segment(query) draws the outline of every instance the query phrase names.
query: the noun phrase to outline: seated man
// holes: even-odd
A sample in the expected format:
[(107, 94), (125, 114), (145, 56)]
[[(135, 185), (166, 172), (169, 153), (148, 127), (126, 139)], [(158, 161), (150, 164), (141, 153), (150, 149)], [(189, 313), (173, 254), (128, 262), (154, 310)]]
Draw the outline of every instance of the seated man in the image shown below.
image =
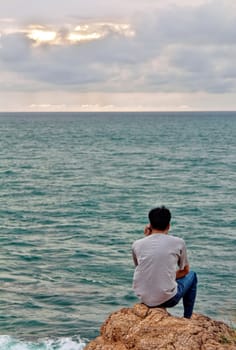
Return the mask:
[(187, 255), (185, 243), (183, 239), (167, 234), (170, 228), (171, 212), (165, 207), (153, 208), (149, 213), (149, 218), (150, 224), (145, 227), (145, 237), (134, 242), (132, 247), (133, 259), (136, 266), (133, 281), (133, 287), (136, 294), (141, 300), (141, 302), (150, 307), (173, 307), (183, 298), (184, 314), (184, 318), (191, 318), (195, 302), (197, 286), (197, 277), (195, 272), (190, 271)]

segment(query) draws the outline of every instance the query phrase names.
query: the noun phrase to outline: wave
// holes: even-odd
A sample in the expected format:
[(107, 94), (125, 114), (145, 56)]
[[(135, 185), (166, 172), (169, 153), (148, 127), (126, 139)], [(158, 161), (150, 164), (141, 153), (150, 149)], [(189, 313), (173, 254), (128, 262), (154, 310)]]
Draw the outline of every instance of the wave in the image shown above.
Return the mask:
[(86, 344), (86, 343), (78, 337), (74, 337), (72, 338), (66, 337), (51, 339), (43, 339), (35, 341), (28, 341), (20, 340), (10, 336), (6, 335), (0, 335), (0, 349), (3, 350), (83, 350)]

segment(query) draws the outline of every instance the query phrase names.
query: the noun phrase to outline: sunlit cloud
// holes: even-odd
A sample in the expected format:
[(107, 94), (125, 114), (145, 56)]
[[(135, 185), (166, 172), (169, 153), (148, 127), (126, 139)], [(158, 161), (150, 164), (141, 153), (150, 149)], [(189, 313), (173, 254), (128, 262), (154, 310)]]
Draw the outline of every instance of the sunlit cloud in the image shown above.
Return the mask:
[(45, 111), (43, 110), (50, 111), (67, 111), (67, 105), (65, 104), (55, 104), (44, 103), (40, 104), (32, 104), (27, 107), (27, 110), (36, 111)]
[(73, 26), (68, 26), (62, 30), (60, 27), (55, 28), (39, 25), (31, 25), (26, 28), (14, 28), (16, 27), (6, 28), (1, 32), (5, 34), (20, 33), (24, 33), (28, 39), (32, 40), (34, 46), (45, 44), (50, 45), (71, 45), (76, 44), (81, 42), (92, 41), (104, 38), (110, 35), (116, 35), (130, 38), (135, 36), (135, 32), (132, 28), (130, 24), (121, 23), (103, 22), (91, 22), (82, 24), (72, 27)]
[(17, 32), (21, 31), (17, 25), (15, 19), (11, 18), (0, 18), (0, 36), (3, 35), (13, 34)]
[(74, 42), (87, 41), (100, 39), (100, 38), (104, 36), (100, 33), (95, 32), (93, 33), (85, 33), (81, 34), (81, 33), (75, 31), (75, 32), (70, 33), (68, 36), (68, 40), (73, 43)]
[(121, 24), (109, 22), (99, 22), (97, 23), (93, 23), (81, 25), (76, 26), (73, 32), (71, 32), (68, 36), (68, 40), (74, 42), (92, 40), (96, 40), (107, 36), (112, 33), (127, 37), (132, 37), (135, 35), (135, 31), (133, 30), (129, 24)]
[(3, 36), (8, 35), (21, 34), (32, 40), (35, 45), (39, 45), (45, 43), (56, 43), (57, 33), (55, 30), (49, 29), (46, 27), (38, 25), (31, 25), (25, 28), (19, 27), (13, 20), (9, 19), (5, 19), (4, 21), (0, 21), (0, 37)]
[(38, 44), (43, 43), (51, 43), (55, 42), (57, 35), (58, 34), (54, 31), (48, 30), (42, 27), (30, 28), (28, 32), (27, 33), (27, 37), (34, 41), (34, 42)]

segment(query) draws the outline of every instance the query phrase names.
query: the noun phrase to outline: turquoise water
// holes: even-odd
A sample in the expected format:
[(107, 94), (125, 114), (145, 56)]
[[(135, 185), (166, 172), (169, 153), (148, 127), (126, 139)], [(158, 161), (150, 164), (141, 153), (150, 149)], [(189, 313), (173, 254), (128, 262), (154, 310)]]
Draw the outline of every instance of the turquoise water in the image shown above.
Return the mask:
[[(100, 325), (110, 313), (124, 306), (132, 306), (137, 300), (132, 291), (133, 265), (130, 252), (132, 242), (142, 236), (148, 210), (154, 206), (164, 204), (170, 208), (173, 217), (171, 234), (185, 238), (192, 269), (198, 273), (199, 281), (198, 297), (195, 310), (233, 325), (236, 321), (235, 289), (236, 285), (235, 233), (236, 225), (236, 113), (87, 113), (2, 114), (0, 116), (0, 221), (1, 225), (0, 242), (0, 350), (80, 350), (88, 340), (98, 335)], [(170, 312), (181, 313), (181, 306)]]

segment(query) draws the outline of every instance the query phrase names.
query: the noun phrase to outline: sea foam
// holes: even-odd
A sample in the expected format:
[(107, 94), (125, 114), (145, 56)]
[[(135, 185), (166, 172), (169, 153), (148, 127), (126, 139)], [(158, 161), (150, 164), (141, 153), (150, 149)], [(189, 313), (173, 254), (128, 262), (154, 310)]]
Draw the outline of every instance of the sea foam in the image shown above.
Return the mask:
[(2, 335), (0, 338), (0, 349), (3, 350), (83, 350), (86, 344), (78, 337), (73, 339), (68, 337), (59, 338), (55, 339), (44, 339), (36, 341), (29, 341), (19, 340), (10, 336), (6, 335)]

